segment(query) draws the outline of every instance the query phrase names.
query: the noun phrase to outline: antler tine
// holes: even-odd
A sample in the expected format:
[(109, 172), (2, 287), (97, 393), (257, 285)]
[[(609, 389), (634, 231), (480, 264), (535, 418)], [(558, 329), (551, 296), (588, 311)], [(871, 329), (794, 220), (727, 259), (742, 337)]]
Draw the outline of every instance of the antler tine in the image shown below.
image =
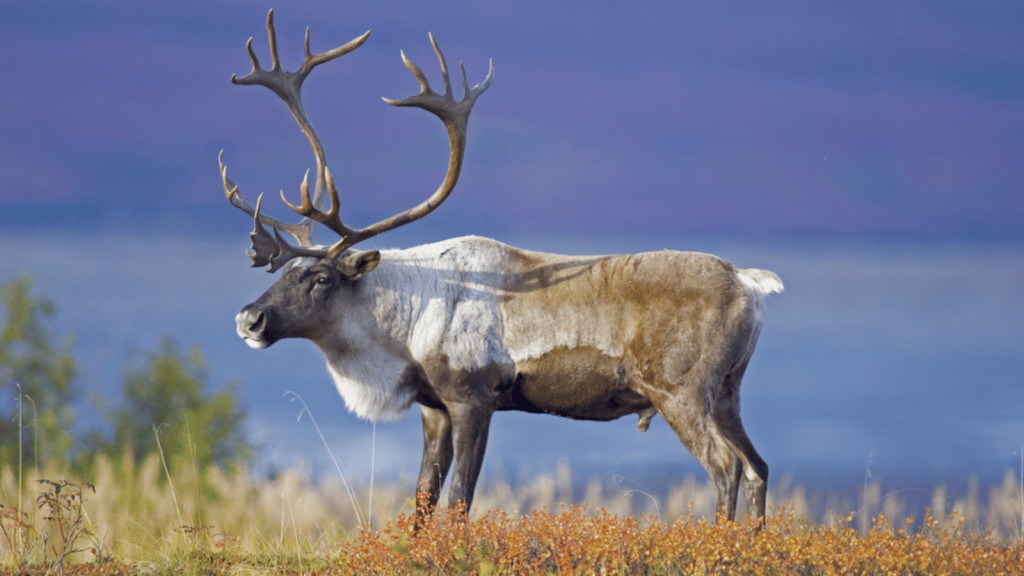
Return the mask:
[[(253, 38), (251, 37), (247, 40), (246, 47), (247, 51), (250, 57), (252, 63), (253, 69), (250, 73), (250, 75), (261, 69), (260, 67), (259, 60), (252, 46)], [(236, 79), (236, 75), (232, 74), (231, 82), (237, 84)]]
[(445, 92), (443, 93), (447, 96), (452, 94), (452, 90), (450, 81), (450, 77), (445, 57), (444, 56), (431, 32), (428, 32), (429, 39), (435, 52), (438, 57), (442, 73), (444, 88)]
[(273, 22), (273, 9), (269, 9), (267, 21), (268, 37), (268, 41), (270, 49), (272, 62), (272, 71), (281, 69), (278, 53), (276, 38), (276, 29)]
[[(462, 78), (462, 83), (463, 91), (464, 95), (469, 93), (470, 90), (468, 85), (466, 72), (463, 64), (460, 60), (460, 67)], [(491, 68), (493, 71), (493, 62)]]
[(258, 198), (256, 207), (253, 214), (254, 222), (254, 229), (250, 236), (253, 252), (247, 252), (253, 262), (251, 267), (261, 267), (271, 263), (272, 259), (282, 252), (281, 248), (273, 238), (271, 238), (265, 227), (262, 225), (260, 212), (263, 194), (261, 193)]
[(309, 30), (307, 26), (305, 41), (305, 57), (303, 62), (296, 74), (303, 73), (307, 75), (316, 66), (342, 56), (354, 50), (363, 44), (370, 34), (370, 29), (362, 35), (339, 47), (318, 54), (312, 55), (309, 48)]
[(329, 209), (325, 212), (316, 208), (315, 203), (311, 202), (308, 189), (308, 170), (300, 186), (301, 198), (301, 204), (297, 206), (289, 202), (282, 191), (281, 197), (285, 204), (294, 211), (305, 217), (323, 224), (344, 238), (354, 233), (354, 230), (343, 224), (339, 215), (339, 196), (329, 169), (325, 169), (325, 179), (331, 203)]
[[(417, 79), (421, 88), (421, 93), (434, 93), (430, 87), (427, 79), (425, 75), (419, 67), (407, 57), (403, 50), (400, 50), (400, 55), (404, 65), (406, 66)], [(386, 102), (394, 105), (394, 102), (386, 98), (381, 98)]]

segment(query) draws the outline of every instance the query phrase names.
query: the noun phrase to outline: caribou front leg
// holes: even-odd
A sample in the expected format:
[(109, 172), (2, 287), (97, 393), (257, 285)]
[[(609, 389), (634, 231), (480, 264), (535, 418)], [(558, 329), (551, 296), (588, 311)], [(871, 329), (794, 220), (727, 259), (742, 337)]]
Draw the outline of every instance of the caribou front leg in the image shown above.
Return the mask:
[(467, 515), (471, 507), (475, 488), (481, 469), (486, 446), (490, 420), (493, 412), (492, 408), (471, 404), (459, 404), (453, 406), (449, 404), (449, 413), (452, 422), (454, 453), (454, 470), (448, 498), (450, 507), (455, 507), (460, 502), (464, 503), (464, 509)]
[(417, 502), (418, 506), (424, 504), (426, 508), (417, 512), (429, 514), (436, 505), (445, 479), (449, 471), (454, 454), (452, 440), (452, 422), (448, 413), (444, 410), (421, 405), (424, 439), (424, 448), (417, 490), (427, 489), (428, 499), (426, 503)]

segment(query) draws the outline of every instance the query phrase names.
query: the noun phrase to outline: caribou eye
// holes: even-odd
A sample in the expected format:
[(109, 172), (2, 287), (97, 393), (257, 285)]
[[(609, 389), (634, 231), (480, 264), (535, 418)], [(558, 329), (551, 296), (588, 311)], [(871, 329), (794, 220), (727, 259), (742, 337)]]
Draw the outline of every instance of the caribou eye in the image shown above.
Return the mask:
[(324, 286), (329, 285), (331, 284), (331, 280), (329, 277), (325, 276), (320, 276), (315, 279), (316, 284)]

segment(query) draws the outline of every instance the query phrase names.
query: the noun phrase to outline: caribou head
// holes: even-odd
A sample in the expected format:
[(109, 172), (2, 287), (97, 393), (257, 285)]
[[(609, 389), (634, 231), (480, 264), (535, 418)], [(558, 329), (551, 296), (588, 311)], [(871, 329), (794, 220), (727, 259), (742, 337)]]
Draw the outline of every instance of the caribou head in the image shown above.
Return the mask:
[[(468, 120), (476, 100), (490, 85), (493, 79), (493, 60), (485, 80), (470, 89), (466, 80), (465, 68), (461, 66), (464, 94), (461, 100), (455, 100), (445, 57), (431, 34), (430, 40), (441, 66), (444, 88), (441, 95), (431, 89), (424, 73), (402, 51), (401, 60), (420, 83), (419, 94), (396, 100), (383, 99), (393, 106), (424, 108), (439, 117), (446, 127), (450, 144), (450, 158), (445, 178), (435, 192), (420, 204), (362, 229), (353, 229), (342, 222), (339, 213), (340, 203), (323, 147), (305, 111), (301, 96), (303, 82), (316, 66), (347, 54), (360, 46), (368, 39), (370, 31), (335, 49), (313, 55), (310, 50), (309, 28), (305, 31), (305, 59), (295, 72), (282, 71), (278, 56), (273, 13), (270, 9), (267, 25), (272, 64), (270, 71), (262, 68), (249, 40), (247, 46), (253, 70), (242, 78), (231, 77), (233, 84), (266, 86), (283, 100), (311, 144), (316, 159), (316, 187), (311, 199), (307, 171), (300, 186), (300, 204), (291, 204), (282, 190), (281, 198), (288, 207), (304, 218), (295, 225), (261, 214), (262, 193), (254, 208), (242, 195), (238, 187), (228, 176), (222, 153), (218, 157), (225, 195), (230, 203), (254, 218), (250, 258), (254, 267), (269, 266), (268, 272), (275, 272), (297, 258), (300, 262), (258, 301), (244, 308), (237, 317), (239, 335), (253, 348), (264, 348), (285, 337), (309, 338), (310, 324), (297, 319), (313, 314), (314, 307), (374, 269), (380, 258), (377, 250), (361, 252), (350, 249), (357, 243), (424, 217), (440, 205), (456, 186), (464, 158)], [(314, 246), (311, 231), (317, 222), (339, 235), (339, 240), (329, 247)], [(289, 314), (276, 315), (269, 311), (282, 304)], [(325, 188), (331, 205), (326, 211), (322, 207)], [(292, 236), (299, 245), (292, 245), (281, 235), (282, 231)], [(277, 318), (296, 318), (295, 322), (286, 322)], [(264, 225), (270, 225), (275, 233), (268, 232)]]

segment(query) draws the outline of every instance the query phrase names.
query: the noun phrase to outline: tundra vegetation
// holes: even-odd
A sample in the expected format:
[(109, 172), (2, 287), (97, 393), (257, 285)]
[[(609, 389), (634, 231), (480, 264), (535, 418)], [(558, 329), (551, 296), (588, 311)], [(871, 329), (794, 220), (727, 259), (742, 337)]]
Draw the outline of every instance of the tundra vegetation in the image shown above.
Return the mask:
[[(54, 422), (72, 422), (80, 396), (70, 338), (55, 346), (49, 325), (55, 306), (31, 293), (31, 281), (20, 279), (3, 286), (4, 316), (0, 346), (4, 458), (0, 463), (0, 572), (90, 574), (593, 574), (845, 574), (1016, 574), (1024, 572), (1021, 524), (1024, 514), (1021, 480), (1012, 470), (984, 496), (976, 485), (961, 495), (951, 495), (941, 486), (933, 489), (929, 508), (908, 511), (904, 495), (870, 479), (855, 496), (830, 494), (777, 480), (768, 492), (768, 519), (759, 534), (750, 521), (715, 520), (715, 487), (690, 477), (653, 495), (623, 490), (613, 482), (592, 480), (580, 489), (567, 468), (515, 482), (495, 477), (482, 482), (468, 518), (457, 508), (440, 510), (417, 530), (412, 479), (375, 487), (355, 485), (352, 496), (332, 475), (314, 481), (305, 470), (282, 470), (271, 477), (254, 473), (231, 387), (216, 394), (206, 390), (204, 364), (198, 351), (183, 352), (169, 341), (131, 363), (125, 373), (122, 402), (100, 408), (109, 424), (107, 434), (47, 426)], [(143, 414), (132, 431), (125, 413)]]

